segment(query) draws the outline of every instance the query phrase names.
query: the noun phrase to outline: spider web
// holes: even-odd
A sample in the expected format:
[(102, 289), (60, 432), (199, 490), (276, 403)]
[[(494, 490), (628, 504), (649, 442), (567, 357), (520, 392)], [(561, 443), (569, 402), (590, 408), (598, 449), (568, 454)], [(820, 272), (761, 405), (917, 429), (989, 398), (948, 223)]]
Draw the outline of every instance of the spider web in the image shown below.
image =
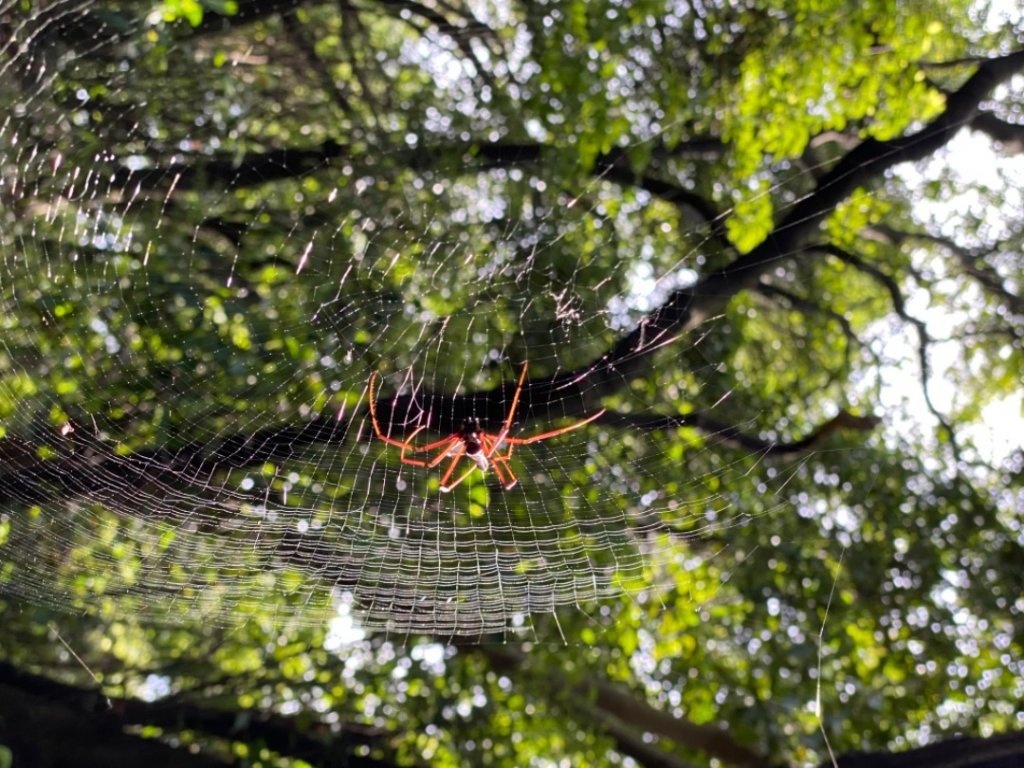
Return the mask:
[[(601, 178), (557, 194), (529, 173), (432, 185), (436, 208), (423, 205), (423, 177), (372, 168), (372, 153), (324, 159), (337, 148), (310, 130), (311, 157), (272, 156), (249, 177), (212, 159), (197, 173), (188, 160), (222, 155), (232, 131), (195, 120), (227, 120), (204, 106), (203, 94), (153, 93), (152, 98), (183, 99), (180, 123), (156, 124), (133, 98), (160, 78), (131, 47), (145, 47), (144, 30), (101, 25), (94, 48), (55, 45), (88, 5), (66, 4), (44, 13), (24, 14), (7, 5), (2, 14), (20, 49), (6, 53), (1, 74), (7, 117), (0, 130), (5, 205), (0, 250), (3, 464), (0, 487), (4, 529), (0, 583), (7, 594), (65, 610), (132, 613), (150, 620), (233, 623), (255, 615), (308, 624), (351, 609), (362, 626), (400, 634), (473, 635), (518, 631), (535, 617), (621, 593), (645, 591), (687, 559), (686, 539), (773, 511), (737, 509), (722, 491), (724, 477), (758, 469), (758, 455), (716, 460), (693, 430), (637, 433), (629, 419), (609, 415), (576, 431), (515, 450), (511, 465), (520, 482), (504, 491), (493, 473), (475, 472), (449, 494), (438, 488), (443, 468), (412, 467), (374, 436), (367, 410), (368, 377), (379, 371), (382, 427), (398, 440), (435, 441), (459, 429), (458, 413), (497, 429), (507, 412), (520, 365), (528, 364), (530, 378), (512, 434), (526, 436), (568, 425), (601, 408), (606, 392), (615, 389), (618, 413), (651, 412), (649, 395), (595, 373), (595, 363), (673, 289), (686, 283), (708, 233), (694, 225), (683, 258), (666, 267), (618, 244)], [(658, 384), (719, 402), (725, 393), (702, 391), (717, 363), (699, 337), (642, 339), (635, 355), (670, 355), (687, 363)], [(571, 234), (596, 223), (607, 228), (608, 259), (586, 254)], [(505, 189), (528, 189), (543, 202), (513, 207)], [(637, 215), (648, 201), (638, 198), (624, 212)], [(283, 173), (296, 162), (308, 163), (301, 174)], [(231, 151), (256, 150), (243, 137)], [(103, 139), (133, 154), (112, 154)]]

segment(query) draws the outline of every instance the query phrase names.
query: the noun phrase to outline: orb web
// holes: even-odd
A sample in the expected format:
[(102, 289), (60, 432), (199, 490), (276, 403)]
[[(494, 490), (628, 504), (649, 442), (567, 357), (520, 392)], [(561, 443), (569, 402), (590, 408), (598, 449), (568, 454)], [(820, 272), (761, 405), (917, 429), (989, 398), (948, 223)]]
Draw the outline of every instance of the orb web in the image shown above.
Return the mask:
[[(319, 622), (345, 604), (357, 612), (361, 626), (403, 634), (476, 635), (516, 631), (538, 615), (648, 586), (679, 561), (681, 539), (746, 520), (719, 489), (730, 472), (750, 472), (751, 461), (707, 460), (703, 438), (688, 429), (639, 432), (630, 416), (664, 408), (600, 360), (672, 289), (693, 278), (688, 265), (709, 237), (701, 226), (681, 234), (690, 247), (670, 265), (656, 263), (617, 238), (620, 222), (605, 206), (618, 193), (598, 177), (569, 192), (552, 191), (539, 171), (455, 172), (448, 178), (409, 171), (414, 152), (338, 144), (316, 126), (296, 127), (309, 153), (278, 151), (211, 105), (224, 81), (209, 77), (206, 92), (184, 93), (153, 65), (144, 25), (123, 29), (81, 4), (28, 13), (8, 4), (1, 14), (13, 32), (0, 75), (7, 116), (0, 129), (5, 204), (0, 242), (2, 571), (3, 592), (62, 609), (132, 613), (150, 620), (231, 622), (268, 615), (282, 621)], [(610, 405), (609, 413), (581, 428), (515, 450), (506, 467), (519, 481), (505, 489), (492, 465), (444, 492), (440, 483), (451, 457), (432, 467), (411, 465), (375, 435), (368, 413), (368, 381), (377, 372), (382, 429), (396, 440), (439, 441), (475, 419), (499, 434), (523, 364), (530, 374), (509, 436), (526, 436), (564, 427)], [(698, 394), (715, 363), (695, 338), (650, 337), (635, 345), (636, 357), (666, 355), (685, 362), (676, 378), (662, 376), (659, 386)], [(94, 44), (58, 44), (87, 17), (98, 26)], [(202, 65), (202, 48), (188, 48), (190, 56), (167, 57), (173, 72)], [(596, 226), (606, 255), (595, 255), (574, 234)], [(142, 97), (182, 101), (177, 111), (150, 109)], [(649, 201), (641, 197), (617, 204), (639, 212)], [(228, 63), (246, 78), (242, 54)]]

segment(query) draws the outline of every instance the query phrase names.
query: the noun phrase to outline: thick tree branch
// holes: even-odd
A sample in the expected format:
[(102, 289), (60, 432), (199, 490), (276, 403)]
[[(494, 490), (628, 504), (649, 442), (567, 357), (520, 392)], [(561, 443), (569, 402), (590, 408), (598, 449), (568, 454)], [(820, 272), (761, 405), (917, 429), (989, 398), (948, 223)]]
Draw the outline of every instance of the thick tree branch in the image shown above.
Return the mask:
[(738, 743), (725, 728), (712, 725), (696, 724), (651, 706), (631, 692), (602, 679), (598, 679), (589, 685), (582, 685), (577, 688), (580, 695), (596, 695), (596, 707), (623, 723), (645, 732), (668, 738), (685, 747), (700, 751), (729, 765), (742, 766), (768, 766), (769, 760), (752, 749)]
[[(320, 170), (339, 158), (352, 159), (351, 147), (327, 140), (319, 147), (290, 147), (251, 153), (238, 157), (232, 154), (196, 155), (186, 161), (157, 165), (141, 170), (118, 168), (112, 173), (110, 186), (114, 189), (186, 189), (197, 186), (223, 185), (225, 190), (235, 190), (303, 176)], [(536, 165), (553, 149), (537, 143), (484, 142), (435, 146), (420, 150), (403, 149), (388, 154), (389, 162), (403, 164), (414, 170), (435, 170), (439, 158), (461, 155), (469, 162), (476, 158), (476, 170)], [(593, 173), (623, 186), (641, 189), (674, 205), (691, 209), (707, 224), (720, 244), (731, 251), (733, 246), (725, 239), (724, 216), (709, 199), (680, 185), (632, 169), (624, 152), (615, 152), (597, 157)], [(312, 65), (320, 75), (321, 66), (313, 53), (306, 51)], [(337, 94), (343, 108), (351, 111), (351, 105), (342, 94)], [(289, 21), (289, 30), (296, 25)], [(291, 29), (295, 36), (300, 30)]]
[[(1013, 732), (987, 737), (957, 737), (918, 748), (896, 753), (849, 753), (838, 758), (838, 768), (1013, 768), (1024, 764), (1024, 732)], [(831, 768), (831, 763), (824, 763), (820, 768)]]
[(117, 707), (125, 724), (158, 725), (171, 731), (190, 730), (226, 739), (247, 742), (260, 742), (276, 752), (326, 768), (339, 768), (350, 766), (390, 766), (380, 760), (357, 757), (359, 748), (386, 746), (386, 734), (379, 730), (356, 723), (333, 729), (324, 728), (324, 736), (310, 736), (295, 719), (256, 710), (218, 710), (171, 699), (151, 703), (128, 699), (119, 701)]
[[(294, 719), (256, 711), (215, 710), (171, 699), (150, 703), (132, 699), (109, 698), (94, 690), (84, 690), (27, 672), (5, 662), (0, 662), (0, 743), (15, 747), (15, 757), (28, 758), (27, 751), (19, 756), (20, 739), (39, 740), (37, 762), (27, 759), (24, 764), (61, 766), (65, 765), (104, 766), (129, 764), (173, 768), (224, 766), (223, 760), (170, 747), (155, 739), (143, 739), (124, 731), (128, 725), (154, 725), (173, 733), (187, 730), (231, 741), (260, 742), (278, 753), (332, 768), (390, 768), (392, 763), (358, 755), (357, 748), (384, 745), (383, 733), (357, 724), (321, 738), (308, 735)], [(42, 748), (43, 732), (57, 732), (59, 722), (81, 735), (77, 739), (64, 734), (61, 740), (67, 752)], [(4, 722), (12, 725), (21, 720), (40, 724), (24, 732), (4, 733)]]
[(971, 128), (987, 135), (1002, 146), (1003, 150), (1009, 154), (1021, 154), (1024, 150), (1024, 124), (1020, 124), (1007, 122), (988, 112), (981, 112), (972, 119), (970, 123)]
[[(481, 142), (471, 145), (474, 153), (491, 161), (481, 167), (507, 167), (540, 160), (543, 152), (553, 150), (535, 142), (520, 142), (495, 141), (497, 142)], [(651, 150), (651, 155), (661, 160), (677, 157), (699, 156), (710, 153), (721, 153), (723, 146), (721, 140), (714, 136), (696, 135), (692, 138), (669, 146), (659, 143)], [(599, 169), (619, 166), (625, 169), (631, 168), (628, 152), (621, 150), (614, 150), (606, 154), (599, 155), (595, 162), (595, 167)]]
[[(737, 766), (768, 766), (767, 758), (734, 740), (729, 731), (716, 725), (696, 724), (651, 706), (640, 696), (599, 677), (584, 683), (573, 684), (570, 699), (579, 696), (583, 709), (600, 713), (602, 723), (608, 722), (614, 730), (626, 726), (642, 733), (649, 733), (669, 739), (686, 748), (700, 751), (727, 764)], [(487, 658), (495, 670), (512, 675), (524, 676), (522, 665), (525, 660), (524, 654), (510, 647), (479, 646), (478, 650)], [(549, 675), (545, 684), (565, 689), (569, 683), (564, 680), (552, 680)]]
[(616, 718), (603, 712), (597, 707), (577, 702), (576, 708), (585, 713), (587, 721), (598, 724), (603, 732), (613, 739), (619, 752), (632, 758), (644, 768), (692, 768), (691, 764), (644, 739), (642, 732), (628, 726)]
[(814, 191), (799, 201), (761, 244), (723, 268), (706, 276), (693, 285), (674, 292), (665, 303), (645, 318), (634, 331), (619, 341), (612, 350), (584, 371), (577, 371), (559, 378), (555, 385), (561, 387), (574, 386), (586, 372), (591, 400), (615, 390), (645, 367), (652, 352), (682, 334), (686, 334), (723, 309), (730, 298), (751, 287), (780, 260), (808, 253), (802, 247), (806, 239), (814, 234), (827, 216), (858, 187), (876, 182), (890, 169), (900, 163), (923, 159), (948, 142), (958, 130), (975, 118), (981, 101), (997, 85), (1024, 67), (1024, 50), (985, 61), (959, 90), (949, 95), (944, 112), (918, 132), (885, 141), (868, 139), (846, 154), (817, 184)]
[[(297, 427), (273, 427), (248, 435), (231, 436), (216, 444), (195, 441), (174, 449), (142, 451), (126, 456), (117, 455), (113, 447), (92, 441), (85, 424), (75, 425), (66, 437), (55, 434), (47, 443), (49, 459), (40, 457), (37, 445), (12, 435), (0, 439), (0, 505), (14, 504), (31, 505), (55, 498), (74, 498), (125, 483), (140, 489), (155, 483), (173, 482), (178, 486), (189, 477), (200, 494), (213, 472), (289, 460), (311, 446), (344, 442), (353, 423), (320, 417)], [(830, 435), (841, 428), (868, 432), (881, 422), (876, 416), (857, 416), (843, 411), (799, 440), (779, 443), (745, 433), (741, 425), (727, 424), (701, 412), (679, 415), (658, 415), (606, 413), (597, 423), (649, 432), (687, 427), (701, 431), (713, 443), (778, 457), (792, 456), (816, 449)], [(423, 423), (439, 434), (450, 434), (472, 418), (488, 429), (498, 429), (506, 416), (510, 396), (501, 387), (487, 392), (448, 397), (432, 392), (378, 399), (377, 410), (383, 428), (397, 435), (407, 434)], [(524, 388), (520, 409), (521, 421), (531, 419), (531, 412), (553, 409), (555, 404), (538, 400)], [(371, 431), (362, 423), (361, 434), (368, 438)]]
[(705, 414), (697, 412), (688, 414), (668, 416), (606, 412), (597, 422), (644, 432), (667, 430), (688, 427), (697, 429), (708, 438), (709, 442), (773, 457), (789, 457), (815, 450), (831, 435), (840, 430), (871, 431), (881, 423), (881, 419), (875, 416), (858, 416), (843, 410), (834, 417), (816, 428), (805, 437), (792, 442), (781, 442), (769, 440), (745, 433), (739, 426), (715, 420)]
[(137, 189), (146, 190), (170, 188), (209, 187), (222, 184), (225, 191), (257, 186), (272, 182), (300, 177), (324, 168), (331, 160), (348, 155), (349, 148), (328, 140), (317, 148), (288, 148), (248, 154), (238, 160), (225, 156), (197, 156), (192, 161), (175, 163), (139, 170), (122, 167), (111, 176), (110, 186), (115, 189)]

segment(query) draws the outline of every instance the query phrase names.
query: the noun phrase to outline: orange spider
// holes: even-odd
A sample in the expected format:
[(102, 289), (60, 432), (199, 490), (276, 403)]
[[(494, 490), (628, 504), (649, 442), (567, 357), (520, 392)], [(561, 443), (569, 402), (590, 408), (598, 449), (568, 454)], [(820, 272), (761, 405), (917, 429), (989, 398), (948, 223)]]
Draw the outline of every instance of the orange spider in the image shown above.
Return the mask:
[[(515, 415), (527, 372), (527, 363), (524, 363), (507, 415), (500, 431), (496, 433), (484, 431), (476, 421), (466, 424), (458, 431), (440, 440), (422, 445), (416, 445), (412, 441), (426, 426), (417, 427), (404, 442), (385, 435), (378, 422), (376, 411), (375, 383), (379, 375), (375, 370), (369, 379), (369, 405), (372, 424), (376, 436), (385, 443), (401, 449), (399, 460), (405, 464), (433, 468), (449, 457), (449, 463), (441, 478), (440, 487), (441, 492), (449, 492), (461, 483), (478, 467), (483, 473), (492, 467), (504, 490), (510, 490), (519, 482), (509, 464), (514, 446), (530, 444), (551, 438), (579, 428), (597, 419), (604, 413), (604, 409), (568, 426), (523, 438), (508, 436)], [(463, 457), (468, 457), (475, 463), (454, 481), (450, 481)], [(407, 454), (437, 450), (437, 454), (427, 459), (410, 458)], [(506, 453), (498, 453), (501, 447), (508, 445)]]

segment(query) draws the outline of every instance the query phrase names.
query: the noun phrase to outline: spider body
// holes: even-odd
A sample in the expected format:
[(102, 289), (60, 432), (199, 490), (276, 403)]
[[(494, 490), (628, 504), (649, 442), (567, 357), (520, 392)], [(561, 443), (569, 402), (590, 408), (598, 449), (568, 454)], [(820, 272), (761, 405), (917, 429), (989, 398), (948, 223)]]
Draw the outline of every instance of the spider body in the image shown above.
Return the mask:
[[(484, 430), (476, 419), (465, 423), (459, 430), (440, 440), (425, 444), (417, 444), (412, 441), (425, 427), (417, 427), (406, 440), (396, 440), (382, 430), (377, 418), (375, 384), (379, 374), (374, 370), (369, 381), (369, 406), (372, 425), (376, 436), (385, 443), (400, 449), (400, 462), (410, 465), (433, 468), (447, 459), (448, 463), (441, 477), (440, 488), (442, 492), (449, 492), (461, 483), (477, 468), (484, 472), (492, 469), (504, 489), (509, 490), (519, 482), (509, 463), (514, 446), (539, 442), (579, 428), (597, 419), (604, 413), (604, 409), (570, 425), (523, 438), (509, 436), (527, 373), (527, 364), (524, 362), (509, 409), (500, 431), (495, 433)], [(473, 461), (473, 466), (452, 480), (464, 456)], [(411, 453), (426, 453), (436, 451), (432, 457), (421, 459), (410, 457)], [(507, 446), (504, 454), (498, 451)]]
[(479, 424), (474, 427), (467, 425), (458, 433), (456, 433), (459, 437), (464, 447), (465, 453), (482, 471), (486, 472), (490, 466), (490, 462), (485, 454), (483, 443), (479, 435)]

